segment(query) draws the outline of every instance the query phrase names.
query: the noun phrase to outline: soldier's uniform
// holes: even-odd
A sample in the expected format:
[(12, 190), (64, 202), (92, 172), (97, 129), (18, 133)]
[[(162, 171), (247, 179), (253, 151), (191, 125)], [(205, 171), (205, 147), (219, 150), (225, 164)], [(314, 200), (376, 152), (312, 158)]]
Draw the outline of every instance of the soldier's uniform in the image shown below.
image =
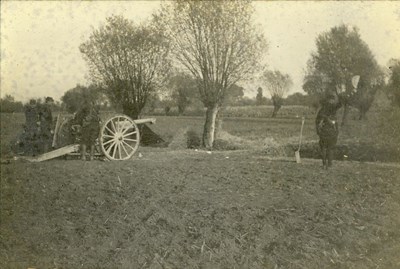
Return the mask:
[[(341, 103), (331, 99), (324, 103), (322, 107), (319, 111), (316, 118), (316, 130), (319, 137), (320, 138), (319, 143), (321, 150), (323, 164), (324, 168), (332, 166), (333, 159), (334, 149), (336, 145), (339, 132), (339, 128), (336, 115), (337, 110), (341, 107)], [(327, 98), (333, 98), (331, 96)]]
[(38, 124), (39, 120), (38, 111), (35, 100), (31, 100), (24, 108), (25, 120), (26, 118), (25, 124), (25, 128), (24, 132), (23, 137), (25, 152), (27, 154), (32, 154), (34, 155), (38, 153), (38, 143), (39, 135)]
[(90, 105), (86, 104), (77, 113), (75, 117), (76, 121), (81, 127), (81, 151), (82, 159), (85, 160), (86, 158), (86, 148), (89, 147), (90, 149), (90, 158), (92, 161), (94, 154), (94, 148), (97, 137), (98, 138), (100, 127), (100, 122), (99, 111), (97, 107), (91, 104)]
[(46, 103), (40, 106), (39, 113), (39, 120), (40, 124), (39, 129), (40, 130), (39, 134), (43, 150), (43, 152), (47, 152), (52, 142), (52, 130), (53, 120), (51, 108), (49, 103), (52, 102), (52, 97), (50, 101), (49, 97), (47, 98), (46, 99)]

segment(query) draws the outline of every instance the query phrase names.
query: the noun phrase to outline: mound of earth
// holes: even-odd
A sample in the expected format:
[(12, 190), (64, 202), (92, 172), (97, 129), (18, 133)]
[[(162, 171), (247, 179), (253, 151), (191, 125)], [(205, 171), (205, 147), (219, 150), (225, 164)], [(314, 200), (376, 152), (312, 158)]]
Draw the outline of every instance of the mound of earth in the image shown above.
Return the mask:
[(140, 136), (140, 143), (142, 146), (161, 147), (167, 147), (168, 143), (159, 135), (155, 133), (152, 129), (145, 124), (140, 124), (138, 128), (139, 128)]

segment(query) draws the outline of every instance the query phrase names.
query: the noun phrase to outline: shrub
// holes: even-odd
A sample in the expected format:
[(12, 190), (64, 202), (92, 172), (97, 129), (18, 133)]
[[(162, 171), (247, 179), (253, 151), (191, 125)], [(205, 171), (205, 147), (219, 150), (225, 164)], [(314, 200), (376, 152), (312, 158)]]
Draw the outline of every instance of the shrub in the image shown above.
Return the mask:
[(201, 139), (199, 134), (192, 130), (188, 130), (186, 134), (187, 138), (187, 148), (191, 149), (195, 149), (200, 148), (201, 144)]
[(10, 95), (6, 95), (5, 97), (0, 99), (0, 112), (11, 113), (18, 112), (22, 112), (23, 110), (23, 106), (22, 102), (16, 101), (15, 101), (14, 97)]

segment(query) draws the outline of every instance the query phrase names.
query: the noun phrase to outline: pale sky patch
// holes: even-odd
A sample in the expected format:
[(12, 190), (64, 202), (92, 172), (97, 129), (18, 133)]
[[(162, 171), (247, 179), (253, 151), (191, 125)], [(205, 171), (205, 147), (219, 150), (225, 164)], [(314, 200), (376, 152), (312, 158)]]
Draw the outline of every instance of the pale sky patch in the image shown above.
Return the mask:
[[(87, 67), (79, 50), (79, 45), (88, 39), (93, 29), (98, 27), (112, 14), (121, 15), (136, 22), (141, 22), (149, 18), (160, 6), (159, 1), (80, 1), (3, 1), (1, 5), (1, 97), (11, 93), (17, 100), (26, 101), (30, 98), (37, 97), (52, 96), (57, 100), (68, 90), (75, 87), (77, 83), (87, 85)], [(254, 19), (262, 28), (269, 44), (267, 55), (269, 68), (279, 70), (290, 75), (295, 83), (291, 92), (301, 91), (302, 82), (306, 63), (315, 47), (315, 39), (321, 33), (343, 23), (358, 27), (362, 38), (369, 46), (379, 64), (385, 66), (390, 58), (400, 58), (400, 2), (392, 1), (346, 1), (342, 2), (336, 1), (329, 2), (317, 1), (292, 1), (276, 2), (258, 1), (254, 3), (255, 8)], [(254, 81), (246, 86), (248, 96), (255, 96), (257, 87), (262, 85)]]

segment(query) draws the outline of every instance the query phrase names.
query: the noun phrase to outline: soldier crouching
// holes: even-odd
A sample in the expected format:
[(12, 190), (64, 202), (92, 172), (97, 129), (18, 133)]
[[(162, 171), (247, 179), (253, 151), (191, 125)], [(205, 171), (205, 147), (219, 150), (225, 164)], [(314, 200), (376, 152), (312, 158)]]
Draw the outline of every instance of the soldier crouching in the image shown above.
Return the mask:
[(90, 150), (90, 160), (94, 160), (95, 142), (99, 135), (100, 125), (99, 109), (96, 105), (90, 102), (85, 102), (81, 109), (77, 112), (76, 117), (76, 121), (81, 127), (81, 141), (80, 145), (81, 157), (82, 160), (86, 160), (86, 156), (87, 148), (91, 149)]

